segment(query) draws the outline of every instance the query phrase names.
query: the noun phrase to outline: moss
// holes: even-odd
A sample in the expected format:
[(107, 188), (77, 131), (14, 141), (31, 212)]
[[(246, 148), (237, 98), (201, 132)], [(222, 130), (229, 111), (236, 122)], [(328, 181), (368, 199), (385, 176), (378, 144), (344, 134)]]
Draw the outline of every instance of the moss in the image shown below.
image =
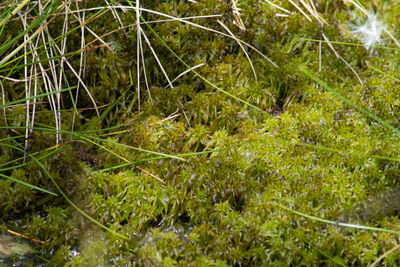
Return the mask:
[[(276, 7), (255, 1), (242, 1), (238, 4), (246, 31), (239, 30), (230, 1), (209, 1), (195, 3), (143, 1), (143, 6), (181, 17), (222, 13), (219, 18), (240, 39), (253, 45), (280, 67), (276, 67), (247, 47), (257, 75), (257, 80), (241, 47), (232, 39), (175, 21), (150, 25), (189, 66), (206, 63), (196, 70), (219, 88), (256, 106), (261, 110), (244, 105), (191, 73), (184, 74), (170, 88), (149, 47), (144, 45), (144, 55), (150, 95), (141, 77), (141, 95), (137, 95), (136, 78), (145, 72), (136, 73), (136, 29), (128, 28), (105, 37), (115, 51), (110, 51), (104, 47), (87, 52), (84, 80), (99, 106), (116, 103), (92, 130), (99, 130), (120, 125), (112, 130), (79, 133), (103, 138), (102, 149), (75, 135), (62, 134), (64, 144), (54, 155), (41, 159), (55, 143), (55, 132), (36, 129), (30, 136), (28, 153), (39, 152), (36, 156), (65, 193), (83, 210), (99, 222), (130, 239), (125, 241), (91, 223), (59, 196), (51, 197), (7, 180), (0, 180), (0, 206), (5, 224), (48, 243), (35, 248), (55, 266), (150, 266), (274, 266), (367, 265), (397, 244), (397, 237), (392, 234), (342, 228), (307, 219), (279, 208), (278, 203), (317, 217), (395, 230), (399, 230), (398, 171), (399, 138), (392, 132), (349, 106), (305, 77), (297, 68), (305, 64), (322, 80), (330, 83), (340, 94), (397, 128), (400, 109), (397, 77), (398, 51), (383, 49), (370, 53), (364, 48), (332, 43), (335, 49), (357, 72), (364, 85), (325, 43), (321, 44), (321, 71), (317, 73), (319, 66), (319, 44), (305, 38), (322, 40), (319, 23), (311, 23), (288, 2), (277, 3), (295, 13), (287, 17), (278, 17)], [(316, 7), (328, 24), (321, 29), (330, 41), (357, 42), (350, 32), (353, 8), (347, 2), (319, 1)], [(12, 137), (16, 140), (1, 140), (8, 145), (24, 145), (25, 110), (23, 106), (7, 107), (7, 116), (1, 126), (12, 125), (13, 129), (1, 133), (1, 139)], [(70, 94), (63, 96), (62, 122), (64, 130), (82, 131), (97, 119), (94, 109), (81, 110), (74, 120)], [(28, 158), (27, 164), (4, 173), (17, 179), (57, 192), (55, 187), (37, 164)], [(186, 67), (178, 61), (147, 27), (142, 25), (171, 80), (185, 71)], [(185, 161), (167, 158), (148, 161), (106, 173), (100, 170), (131, 161), (138, 161), (155, 156), (126, 146), (175, 155), (221, 149), (207, 154), (185, 157)], [(111, 13), (105, 13), (87, 26), (101, 35), (119, 26)], [(397, 5), (366, 1), (366, 5), (382, 13), (390, 27), (396, 23)], [(23, 152), (1, 145), (0, 163), (15, 166), (22, 162)], [(55, 127), (54, 116), (47, 105), (39, 105), (36, 115), (36, 125)], [(22, 98), (25, 88), (5, 81), (7, 102)], [(203, 18), (190, 21), (225, 32), (216, 19)], [(91, 107), (92, 103), (86, 92), (81, 89), (77, 108)], [(399, 257), (394, 253), (384, 258), (382, 264), (394, 266), (400, 262)], [(118, 11), (123, 24), (135, 21), (134, 13)], [(68, 47), (74, 51), (79, 35), (78, 30), (70, 35)], [(143, 12), (146, 21), (160, 19), (156, 15)], [(99, 1), (85, 1), (85, 7), (99, 6)], [(49, 30), (49, 34), (60, 34), (55, 23)], [(71, 65), (79, 67), (79, 58), (71, 56)], [(22, 69), (15, 69), (14, 76), (22, 75)], [(7, 26), (1, 38), (11, 33)], [(384, 73), (377, 73), (371, 66), (381, 69)], [(8, 161), (20, 157), (19, 163)], [(71, 85), (75, 78), (69, 74)]]

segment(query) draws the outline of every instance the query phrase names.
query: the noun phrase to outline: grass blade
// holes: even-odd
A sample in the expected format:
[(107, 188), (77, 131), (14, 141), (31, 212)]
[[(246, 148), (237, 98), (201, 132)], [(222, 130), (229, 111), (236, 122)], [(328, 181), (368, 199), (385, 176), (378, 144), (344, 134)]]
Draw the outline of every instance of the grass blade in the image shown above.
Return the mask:
[(353, 108), (357, 110), (361, 113), (381, 124), (383, 126), (400, 136), (400, 130), (373, 114), (369, 111), (352, 102), (352, 101), (342, 95), (326, 83), (318, 78), (313, 74), (305, 67), (304, 66), (300, 66), (299, 68), (304, 74), (324, 88), (329, 92)]

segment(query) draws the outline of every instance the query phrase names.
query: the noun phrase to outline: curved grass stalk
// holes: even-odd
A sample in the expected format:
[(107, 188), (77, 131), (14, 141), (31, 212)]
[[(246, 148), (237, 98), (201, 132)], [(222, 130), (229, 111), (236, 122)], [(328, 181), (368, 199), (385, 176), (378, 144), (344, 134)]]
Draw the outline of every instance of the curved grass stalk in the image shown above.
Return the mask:
[(392, 253), (396, 250), (400, 248), (400, 244), (398, 244), (392, 248), (384, 253), (375, 260), (372, 264), (368, 265), (368, 267), (372, 267), (376, 265), (384, 258), (391, 253)]
[(230, 30), (222, 21), (218, 20), (217, 21), (232, 37), (238, 44), (240, 46), (246, 57), (247, 58), (253, 72), (255, 78), (255, 82), (257, 82), (257, 75), (252, 62), (247, 52), (239, 40)]
[[(7, 175), (0, 173), (0, 177), (2, 177), (17, 183), (21, 184), (30, 188), (36, 190), (52, 195), (57, 196), (57, 194), (42, 188), (17, 179)], [(1, 144), (0, 145), (8, 147), (24, 152), (25, 150), (9, 144), (3, 144), (5, 143)], [(5, 171), (17, 168), (19, 168), (25, 165), (24, 163), (18, 165), (13, 168), (6, 168), (0, 169), (0, 171)]]
[[(169, 157), (161, 156), (160, 157), (156, 157), (144, 159), (132, 162), (122, 164), (107, 168), (98, 171), (100, 171), (104, 172), (111, 171), (121, 168), (139, 164), (142, 163), (150, 161), (163, 159), (167, 159)], [(184, 157), (188, 157), (206, 154), (223, 151), (241, 145), (239, 144), (235, 145), (234, 145), (217, 149), (198, 152), (180, 154), (176, 156), (183, 158)]]
[(349, 152), (338, 149), (327, 147), (319, 145), (308, 144), (306, 143), (302, 143), (298, 142), (300, 143), (295, 143), (296, 146), (300, 146), (307, 147), (318, 150), (324, 150), (324, 151), (347, 155), (356, 156), (364, 158), (371, 158), (390, 161), (396, 162), (400, 162), (400, 158), (389, 157), (378, 155), (372, 155), (359, 153)]
[[(129, 160), (121, 156), (109, 149), (97, 143), (90, 140), (90, 139), (85, 138), (83, 139), (95, 145), (104, 150), (105, 150), (111, 154), (115, 155), (116, 156), (121, 159), (127, 163), (132, 163)], [(157, 176), (144, 169), (137, 166), (134, 166), (143, 172), (152, 177), (163, 183), (165, 183), (164, 181)]]
[[(173, 159), (182, 160), (180, 161), (185, 161), (185, 160), (178, 156), (161, 153), (148, 150), (123, 144), (109, 140), (105, 139), (102, 139), (98, 137), (90, 136), (84, 137), (83, 135), (79, 135), (79, 137), (86, 141), (90, 142), (103, 149), (117, 156), (117, 155), (115, 152), (110, 151), (104, 147), (90, 140), (91, 139), (93, 139), (102, 142), (106, 142), (114, 145), (119, 146), (138, 151), (152, 154), (162, 156)], [(120, 158), (124, 160), (129, 162), (130, 161), (126, 159), (121, 156), (118, 156)]]
[(102, 149), (119, 158), (126, 162), (131, 162), (122, 156), (107, 148), (87, 138), (81, 136), (81, 140), (82, 139), (88, 142), (93, 144), (98, 147)]
[(390, 75), (383, 71), (369, 64), (368, 65), (369, 67), (375, 71), (383, 75), (392, 79), (396, 81), (399, 81), (399, 78), (392, 75)]
[(2, 177), (12, 181), (26, 186), (32, 189), (55, 196), (59, 196), (58, 195), (52, 192), (47, 190), (33, 185), (22, 181), (6, 175), (0, 173), (0, 177)]
[[(0, 171), (0, 172), (9, 171), (11, 170), (20, 168), (25, 166), (29, 164), (25, 162), (26, 163), (23, 163), (10, 167), (1, 168)], [(40, 160), (44, 159), (56, 153), (57, 151), (55, 150), (51, 151), (51, 152), (37, 158)], [(16, 162), (24, 160), (23, 159), (23, 157), (21, 157), (16, 159), (6, 162), (8, 163), (1, 164), (0, 167), (6, 165)], [(39, 154), (41, 152), (34, 152), (36, 153), (31, 153), (32, 156), (35, 156)], [(2, 145), (1, 143), (0, 145)]]
[[(154, 10), (143, 8), (138, 8), (142, 11), (153, 14), (162, 16), (170, 19), (174, 21), (179, 21), (198, 28), (211, 32), (216, 33), (229, 38), (234, 39), (230, 35), (201, 25), (188, 21), (188, 19), (191, 19), (196, 17), (181, 18), (175, 17), (164, 13), (158, 12)], [(247, 46), (253, 50), (265, 59), (272, 65), (276, 68), (280, 67), (256, 48), (248, 43), (238, 39), (241, 43)], [(127, 2), (131, 5), (129, 6), (112, 6), (113, 8), (128, 9), (136, 9), (136, 7), (132, 5), (130, 1)], [(143, 17), (142, 19), (144, 25), (145, 24), (153, 23), (155, 22), (150, 22), (144, 21)], [(102, 8), (92, 8), (90, 9), (86, 9), (89, 10), (98, 10)], [(206, 17), (216, 17), (220, 15), (218, 15), (209, 15)], [(201, 19), (202, 16), (197, 17)]]
[(50, 95), (59, 93), (67, 91), (71, 91), (69, 90), (76, 88), (74, 87), (68, 87), (70, 88), (61, 89), (56, 91), (48, 92), (40, 94), (34, 96), (28, 97), (21, 99), (12, 101), (5, 104), (1, 104), (0, 107), (1, 108), (9, 107), (19, 103), (27, 102), (25, 101), (29, 100), (33, 100), (38, 98), (41, 97), (49, 96)]
[[(209, 85), (219, 91), (240, 102), (260, 111), (263, 112), (263, 110), (256, 106), (226, 91), (220, 88), (208, 80), (199, 73), (192, 68), (180, 57), (169, 47), (166, 43), (154, 30), (150, 25), (146, 24), (146, 25), (152, 32), (168, 50), (184, 65), (189, 69), (197, 76)], [(144, 20), (143, 17), (142, 20)]]
[(304, 213), (290, 208), (275, 201), (275, 205), (285, 210), (300, 216), (307, 218), (311, 220), (320, 222), (333, 225), (345, 227), (358, 229), (371, 231), (384, 232), (392, 234), (400, 235), (400, 231), (393, 230), (382, 228), (368, 226), (355, 224), (347, 223), (336, 221), (329, 220), (325, 219), (315, 216)]
[[(328, 41), (332, 44), (339, 44), (353, 46), (358, 46), (375, 48), (391, 50), (398, 51), (400, 51), (400, 48), (384, 46), (371, 45), (367, 45), (358, 43), (347, 42), (333, 41)], [(303, 40), (315, 42), (322, 43), (327, 43), (327, 41), (308, 38), (303, 38)]]
[(125, 236), (114, 231), (108, 227), (102, 224), (90, 216), (85, 212), (82, 210), (74, 203), (68, 197), (62, 190), (47, 170), (37, 159), (29, 154), (27, 154), (35, 163), (39, 165), (39, 166), (54, 185), (56, 188), (68, 203), (74, 208), (82, 215), (89, 220), (103, 229), (120, 238), (125, 240), (129, 240), (129, 238)]
[(334, 53), (337, 58), (343, 61), (348, 68), (352, 71), (359, 81), (362, 86), (363, 84), (363, 82), (357, 73), (349, 63), (341, 56), (339, 54), (334, 48), (330, 42), (329, 40), (323, 32), (322, 35), (324, 39), (328, 45), (329, 47)]
[[(292, 144), (296, 146), (300, 146), (323, 151), (341, 154), (341, 155), (354, 156), (361, 158), (371, 158), (375, 159), (384, 160), (395, 162), (400, 162), (400, 157), (396, 158), (397, 157), (390, 157), (379, 155), (364, 154), (362, 153), (351, 152), (335, 148), (328, 147), (320, 145), (316, 145), (307, 143), (299, 142), (293, 142), (289, 140), (282, 138), (280, 138), (284, 140), (282, 141), (286, 141), (290, 144)], [(244, 144), (248, 142), (254, 142), (258, 140), (251, 141), (245, 140), (241, 140), (238, 145), (239, 146)]]
[[(92, 144), (94, 142), (91, 140), (96, 140), (100, 142), (107, 142), (114, 145), (124, 147), (130, 149), (135, 150), (146, 153), (162, 156), (169, 158), (185, 161), (185, 160), (178, 156), (166, 154), (164, 153), (152, 151), (140, 148), (127, 145), (101, 138), (92, 136), (85, 134), (87, 133), (86, 131), (82, 132), (75, 132), (63, 130), (58, 131), (63, 134), (66, 134), (75, 136), (76, 138), (85, 140), (88, 141), (89, 139)], [(48, 125), (42, 125), (46, 127), (34, 127), (29, 129), (36, 130), (41, 130), (50, 134), (54, 135), (57, 131), (57, 130), (52, 127)], [(21, 129), (25, 130), (27, 128), (23, 126), (1, 126), (0, 129)], [(97, 146), (101, 147), (99, 144), (95, 143)], [(57, 145), (53, 147), (58, 147)], [(115, 153), (114, 151), (113, 154)]]
[[(167, 80), (170, 87), (173, 88), (174, 88), (168, 76), (168, 75), (164, 69), (162, 65), (160, 60), (159, 59), (150, 42), (143, 30), (140, 28), (141, 36), (142, 34), (144, 38), (151, 51), (157, 62), (160, 68)], [(137, 26), (140, 27), (139, 25)]]
[(340, 99), (340, 100), (357, 110), (361, 113), (374, 120), (386, 128), (392, 131), (398, 135), (400, 136), (400, 130), (391, 125), (369, 111), (352, 102), (352, 101), (347, 98), (343, 96), (326, 83), (315, 76), (305, 67), (303, 66), (299, 66), (299, 70), (304, 73), (304, 74), (324, 88), (329, 92)]
[[(51, 181), (59, 192), (70, 205), (74, 208), (82, 215), (89, 220), (105, 230), (118, 237), (125, 240), (129, 240), (129, 238), (116, 232), (104, 225), (97, 221), (82, 210), (74, 203), (68, 198), (68, 197), (62, 190), (51, 175), (39, 160), (39, 159), (27, 152), (27, 156), (31, 158), (42, 170), (44, 173)], [(52, 192), (46, 190), (26, 183), (5, 175), (1, 174), (0, 173), (0, 177), (3, 177), (14, 181), (15, 182), (20, 183), (34, 189), (53, 195), (58, 196), (58, 195)], [(20, 151), (22, 152), (25, 150), (16, 146), (8, 145), (15, 149)], [(57, 152), (62, 148), (56, 148), (53, 153)]]
[[(205, 63), (201, 63), (188, 69), (184, 71), (174, 78), (171, 82), (172, 83), (176, 81), (181, 77), (192, 70), (192, 69), (196, 69), (205, 65)], [(170, 86), (168, 85), (163, 88), (166, 89)]]

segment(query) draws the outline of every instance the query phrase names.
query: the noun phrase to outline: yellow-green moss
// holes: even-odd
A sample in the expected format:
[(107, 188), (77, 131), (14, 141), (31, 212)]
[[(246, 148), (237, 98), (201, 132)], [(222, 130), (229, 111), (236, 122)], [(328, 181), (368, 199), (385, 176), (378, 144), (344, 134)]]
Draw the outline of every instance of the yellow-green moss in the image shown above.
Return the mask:
[[(47, 243), (35, 247), (51, 266), (232, 266), (302, 266), (367, 265), (397, 244), (397, 235), (329, 225), (302, 217), (279, 207), (278, 203), (310, 215), (331, 220), (399, 230), (399, 195), (397, 185), (399, 177), (399, 136), (346, 104), (316, 84), (299, 71), (299, 65), (305, 65), (322, 80), (330, 84), (343, 96), (397, 128), (400, 113), (398, 69), (398, 50), (380, 49), (371, 54), (362, 46), (331, 44), (334, 48), (356, 71), (364, 85), (326, 44), (322, 44), (320, 72), (318, 43), (307, 39), (323, 40), (320, 24), (310, 22), (286, 1), (274, 1), (295, 13), (287, 17), (276, 16), (277, 10), (267, 3), (249, 0), (238, 3), (246, 30), (239, 30), (229, 1), (209, 0), (196, 3), (141, 1), (144, 7), (180, 17), (214, 14), (242, 40), (253, 45), (280, 67), (275, 67), (252, 50), (247, 49), (257, 74), (257, 82), (246, 56), (234, 40), (175, 21), (151, 24), (156, 33), (190, 66), (206, 63), (196, 71), (221, 89), (256, 106), (259, 110), (243, 104), (211, 86), (192, 73), (185, 74), (170, 88), (149, 48), (144, 44), (144, 55), (151, 96), (147, 91), (142, 77), (140, 100), (136, 90), (136, 28), (128, 28), (105, 37), (105, 42), (113, 42), (114, 53), (103, 47), (87, 53), (84, 81), (103, 112), (109, 108), (106, 115), (88, 131), (83, 130), (98, 119), (94, 109), (80, 110), (73, 124), (73, 105), (68, 91), (63, 97), (64, 109), (62, 113), (63, 129), (69, 132), (74, 124), (75, 135), (62, 133), (64, 144), (58, 152), (49, 155), (55, 148), (54, 118), (47, 105), (38, 106), (36, 121), (38, 127), (52, 127), (47, 130), (35, 129), (29, 139), (29, 153), (34, 153), (53, 178), (77, 206), (99, 222), (130, 239), (125, 241), (91, 223), (61, 197), (51, 197), (5, 179), (0, 180), (2, 225)], [(0, 164), (12, 168), (23, 161), (25, 113), (23, 106), (7, 107), (7, 123), (2, 120)], [(321, 29), (330, 41), (357, 42), (350, 32), (352, 6), (332, 1), (318, 1), (317, 9), (328, 23)], [(6, 169), (3, 174), (58, 193), (42, 168), (28, 157), (27, 164), (15, 169)], [(171, 79), (187, 70), (143, 23), (146, 33)], [(364, 1), (366, 6), (382, 14), (388, 26), (396, 22), (397, 5)], [(110, 12), (87, 24), (100, 35), (120, 26)], [(6, 102), (24, 98), (23, 85), (6, 83)], [(172, 155), (185, 154), (184, 161), (166, 158), (148, 161), (144, 159), (160, 156), (122, 146), (116, 143)], [(225, 32), (215, 18), (201, 18), (192, 22)], [(77, 108), (92, 107), (91, 98), (82, 89)], [(78, 50), (79, 32), (70, 33), (69, 46), (72, 51)], [(381, 263), (390, 266), (399, 265), (400, 259), (396, 254), (390, 254)], [(20, 61), (14, 69), (0, 69), (3, 77), (11, 70), (15, 78), (23, 75)], [(135, 22), (135, 13), (118, 11), (124, 24)], [(127, 159), (141, 163), (105, 172), (100, 169), (125, 164)], [(93, 139), (114, 155), (87, 141), (87, 134), (106, 140)], [(6, 27), (0, 38), (2, 44), (14, 32)], [(156, 15), (143, 12), (143, 17), (148, 21), (159, 19)], [(99, 1), (84, 1), (87, 8), (104, 4)], [(79, 66), (79, 57), (74, 56), (69, 59), (75, 67)], [(187, 154), (221, 149), (200, 156)], [(49, 33), (58, 34), (60, 29), (53, 24)], [(111, 136), (101, 134), (122, 131)], [(379, 68), (383, 73), (378, 72), (368, 66)], [(161, 121), (177, 113), (181, 115)], [(20, 149), (9, 149), (12, 144)], [(94, 39), (88, 35), (87, 43)], [(111, 130), (99, 131), (119, 125)]]

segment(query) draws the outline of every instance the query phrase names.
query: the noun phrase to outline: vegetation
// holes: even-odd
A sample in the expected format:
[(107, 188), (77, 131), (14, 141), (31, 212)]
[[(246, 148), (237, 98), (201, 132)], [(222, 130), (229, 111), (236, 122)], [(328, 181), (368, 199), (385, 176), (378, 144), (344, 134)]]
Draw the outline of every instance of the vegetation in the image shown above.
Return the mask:
[(395, 1), (233, 1), (140, 1), (140, 10), (135, 8), (139, 1), (8, 1), (1, 7), (0, 36), (0, 76), (2, 117), (0, 124), (0, 203), (2, 231), (23, 234), (34, 248), (13, 255), (1, 251), (5, 264), (21, 261), (20, 255), (30, 253), (34, 255), (22, 258), (23, 264), (34, 266), (289, 266), (358, 266), (382, 264), (392, 267), (400, 264), (399, 244), (400, 227), (399, 150), (399, 123), (400, 107), (398, 22), (400, 11)]

